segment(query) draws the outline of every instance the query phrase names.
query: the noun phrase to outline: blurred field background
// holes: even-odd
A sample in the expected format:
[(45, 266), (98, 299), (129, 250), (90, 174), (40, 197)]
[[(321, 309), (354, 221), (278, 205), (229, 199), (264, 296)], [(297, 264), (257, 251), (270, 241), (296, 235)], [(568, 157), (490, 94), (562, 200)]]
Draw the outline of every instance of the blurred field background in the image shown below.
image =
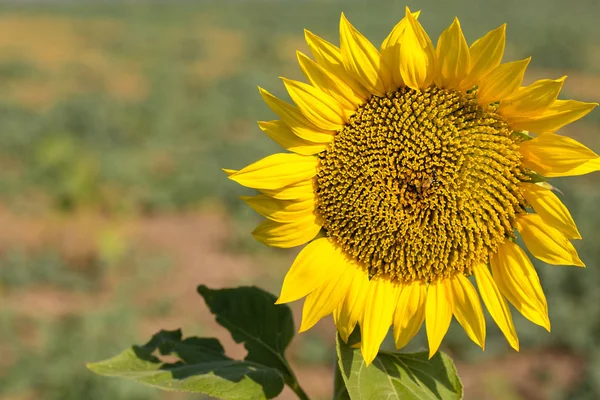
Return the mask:
[[(133, 384), (96, 376), (85, 369), (85, 362), (103, 359), (134, 343), (144, 343), (156, 330), (182, 327), (186, 335), (220, 336), (233, 355), (244, 355), (212, 319), (194, 288), (201, 283), (214, 287), (255, 284), (276, 293), (295, 252), (269, 249), (253, 241), (249, 233), (259, 218), (237, 198), (245, 191), (226, 179), (220, 167), (237, 168), (279, 149), (259, 131), (255, 121), (274, 118), (257, 93), (256, 84), (285, 97), (279, 76), (301, 78), (295, 59), (295, 49), (309, 53), (303, 41), (303, 27), (337, 43), (339, 12), (345, 11), (351, 22), (378, 44), (404, 13), (402, 1), (223, 1), (189, 3), (55, 4), (0, 5), (0, 400), (191, 399), (191, 395), (167, 394)], [(513, 313), (521, 340), (521, 353), (512, 352), (496, 327), (490, 323), (486, 350), (483, 354), (454, 324), (443, 348), (455, 357), (469, 399), (600, 399), (600, 210), (600, 174), (590, 176), (553, 181), (562, 191), (585, 240), (575, 244), (588, 269), (537, 265), (548, 299), (553, 326), (551, 335)], [(534, 56), (525, 81), (569, 75), (561, 97), (600, 101), (600, 2), (579, 0), (574, 4), (556, 0), (484, 2), (408, 1), (411, 8), (424, 10), (421, 19), (434, 41), (455, 15), (460, 17), (468, 42), (507, 21), (509, 30), (505, 61)], [(332, 322), (328, 319), (309, 332), (297, 336), (290, 351), (302, 383), (315, 399), (331, 398), (333, 350)], [(562, 131), (600, 152), (600, 111)], [(410, 349), (424, 347), (423, 331)], [(293, 304), (298, 324), (300, 304)], [(294, 398), (286, 391), (281, 398)]]

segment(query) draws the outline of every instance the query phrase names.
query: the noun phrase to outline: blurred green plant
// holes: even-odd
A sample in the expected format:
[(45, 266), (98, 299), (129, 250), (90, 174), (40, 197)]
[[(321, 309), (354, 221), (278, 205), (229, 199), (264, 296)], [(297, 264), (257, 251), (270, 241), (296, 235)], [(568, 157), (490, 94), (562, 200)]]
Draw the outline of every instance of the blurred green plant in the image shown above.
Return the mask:
[(39, 285), (50, 285), (58, 289), (86, 291), (93, 291), (97, 289), (100, 282), (95, 279), (99, 274), (101, 266), (91, 264), (85, 270), (70, 268), (60, 254), (49, 249), (36, 254), (16, 249), (12, 249), (0, 255), (0, 288), (22, 289)]
[[(113, 352), (125, 340), (131, 340), (134, 335), (131, 328), (137, 323), (137, 318), (132, 309), (118, 308), (91, 310), (84, 315), (67, 315), (56, 320), (40, 319), (27, 319), (4, 312), (0, 313), (0, 332), (3, 338), (3, 357), (13, 358), (13, 363), (9, 362), (9, 369), (3, 369), (0, 361), (0, 395), (42, 397), (49, 400), (116, 399), (150, 400), (160, 398), (156, 393), (146, 388), (128, 385), (115, 381), (103, 382), (90, 375), (83, 367), (84, 360), (91, 360), (104, 357)], [(29, 338), (33, 333), (37, 336), (36, 341), (38, 345), (31, 345)], [(24, 326), (29, 326), (28, 332), (21, 332)], [(115, 326), (119, 326), (118, 335), (115, 335)]]

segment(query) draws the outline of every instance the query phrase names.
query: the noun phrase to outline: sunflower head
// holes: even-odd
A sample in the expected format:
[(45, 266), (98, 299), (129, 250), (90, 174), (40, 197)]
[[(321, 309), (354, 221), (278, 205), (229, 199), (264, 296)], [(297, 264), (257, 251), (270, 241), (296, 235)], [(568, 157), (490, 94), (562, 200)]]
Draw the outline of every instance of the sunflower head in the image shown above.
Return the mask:
[(531, 254), (550, 264), (584, 266), (569, 240), (581, 238), (572, 217), (545, 179), (553, 177), (579, 175), (600, 169), (600, 157), (582, 144), (553, 132), (589, 113), (596, 104), (557, 99), (565, 78), (539, 80), (527, 86), (520, 86), (530, 59), (501, 63), (505, 42), (504, 24), (468, 46), (457, 18), (439, 37), (436, 47), (409, 8), (378, 50), (341, 15), (339, 48), (306, 30), (306, 39), (314, 59), (298, 52), (298, 62), (309, 83), (282, 79), (295, 106), (283, 101), (260, 88), (263, 99), (281, 119), (259, 123), (261, 129), (289, 152), (271, 155), (240, 170), (226, 170), (231, 180), (262, 193), (243, 199), (267, 219), (252, 233), (256, 239), (270, 246), (286, 248), (305, 244), (286, 276), (278, 302), (290, 302), (305, 297), (301, 330), (309, 329), (321, 318), (332, 313), (341, 338), (346, 341), (358, 323), (361, 329), (361, 349), (366, 362), (372, 362), (391, 324), (398, 349), (407, 344), (425, 321), (431, 356), (436, 352), (454, 316), (474, 342), (484, 348), (485, 324), (480, 297), (513, 348), (519, 348), (507, 300), (529, 320), (550, 330), (547, 303), (528, 255), (514, 240), (520, 235)]

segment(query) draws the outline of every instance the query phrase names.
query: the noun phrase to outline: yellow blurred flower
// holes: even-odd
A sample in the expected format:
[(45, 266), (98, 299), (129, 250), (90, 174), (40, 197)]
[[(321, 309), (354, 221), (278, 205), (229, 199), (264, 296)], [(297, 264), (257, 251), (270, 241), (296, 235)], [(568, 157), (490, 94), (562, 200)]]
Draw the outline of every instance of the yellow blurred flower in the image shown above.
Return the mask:
[[(556, 100), (565, 78), (540, 80), (522, 88), (521, 84), (529, 59), (501, 64), (505, 43), (504, 24), (468, 46), (457, 18), (440, 36), (435, 48), (414, 14), (407, 9), (406, 16), (397, 24), (378, 50), (341, 15), (339, 48), (306, 30), (306, 40), (315, 60), (298, 52), (298, 61), (309, 83), (282, 79), (295, 105), (291, 105), (260, 89), (263, 99), (281, 119), (259, 123), (263, 132), (290, 152), (271, 155), (238, 171), (226, 170), (230, 179), (262, 193), (244, 200), (267, 219), (252, 233), (256, 239), (270, 246), (286, 248), (305, 245), (286, 276), (278, 302), (285, 303), (306, 297), (300, 331), (309, 329), (321, 318), (332, 313), (340, 336), (346, 341), (358, 322), (362, 331), (361, 350), (367, 364), (373, 361), (391, 324), (397, 348), (402, 348), (416, 334), (425, 320), (431, 355), (435, 354), (454, 316), (474, 342), (484, 348), (486, 326), (479, 296), (513, 348), (520, 348), (506, 298), (529, 320), (549, 330), (548, 307), (538, 276), (526, 253), (514, 241), (518, 232), (532, 255), (550, 264), (584, 266), (569, 240), (581, 238), (569, 211), (541, 178), (580, 175), (600, 169), (600, 156), (576, 141), (553, 132), (587, 114), (597, 105), (570, 100)], [(471, 282), (473, 275), (480, 295)]]

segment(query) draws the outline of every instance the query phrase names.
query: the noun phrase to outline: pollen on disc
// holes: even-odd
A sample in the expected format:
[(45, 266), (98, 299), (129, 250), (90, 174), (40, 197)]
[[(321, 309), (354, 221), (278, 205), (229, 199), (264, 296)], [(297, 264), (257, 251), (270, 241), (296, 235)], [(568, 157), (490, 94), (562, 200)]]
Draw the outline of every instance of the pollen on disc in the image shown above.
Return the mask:
[(518, 148), (520, 140), (492, 107), (483, 108), (477, 104), (474, 93), (469, 94), (432, 87), (419, 91), (404, 87), (383, 97), (373, 96), (362, 106), (335, 137), (328, 150), (322, 153), (315, 182), (316, 192), (316, 209), (327, 235), (351, 258), (369, 270), (370, 275), (383, 275), (395, 281), (407, 282), (418, 280), (429, 282), (450, 277), (458, 273), (470, 274), (474, 264), (487, 261), (501, 243), (513, 236), (511, 221), (524, 210), (525, 201), (518, 187), (519, 182), (529, 180), (522, 169)]

